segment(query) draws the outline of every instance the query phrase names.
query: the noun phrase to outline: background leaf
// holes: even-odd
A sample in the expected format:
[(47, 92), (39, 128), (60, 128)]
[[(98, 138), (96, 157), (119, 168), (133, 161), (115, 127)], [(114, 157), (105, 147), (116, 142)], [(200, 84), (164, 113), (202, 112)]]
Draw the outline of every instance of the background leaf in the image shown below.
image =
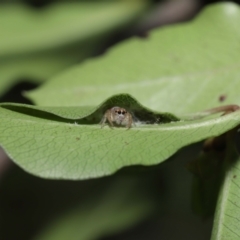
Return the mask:
[(117, 234), (125, 229), (133, 227), (149, 219), (151, 216), (156, 214), (157, 209), (163, 208), (159, 205), (162, 201), (159, 196), (163, 196), (163, 189), (159, 188), (160, 180), (159, 175), (155, 170), (148, 172), (130, 171), (132, 172), (123, 171), (118, 174), (108, 177), (83, 181), (55, 181), (38, 178), (23, 171), (14, 164), (10, 171), (1, 179), (0, 190), (0, 202), (1, 206), (0, 211), (0, 233), (1, 239), (16, 240), (20, 235), (22, 239), (66, 239), (65, 236), (68, 235), (67, 239), (87, 239), (97, 239), (106, 235)]
[(115, 2), (81, 3), (75, 2), (67, 3), (61, 2), (49, 5), (43, 9), (34, 9), (20, 4), (2, 5), (0, 11), (0, 29), (1, 33), (0, 44), (0, 69), (1, 73), (0, 80), (0, 94), (4, 93), (8, 88), (19, 80), (26, 79), (30, 81), (39, 82), (45, 80), (59, 71), (85, 59), (93, 54), (103, 43), (104, 39), (114, 32), (122, 28), (133, 21), (145, 8), (147, 2), (139, 0), (131, 2), (113, 1)]
[[(145, 219), (153, 214), (154, 204), (150, 197), (143, 194), (146, 189), (144, 189), (144, 183), (139, 181), (139, 179), (130, 176), (126, 177), (110, 179), (111, 181), (107, 189), (103, 189), (100, 194), (96, 192), (94, 196), (85, 201), (52, 221), (47, 229), (37, 237), (34, 239), (39, 240), (66, 240), (64, 239), (79, 240), (96, 239), (103, 236), (115, 233), (138, 223), (143, 219)], [(96, 198), (98, 198), (98, 204), (96, 204)]]
[[(149, 37), (145, 39), (131, 39), (117, 46), (100, 58), (90, 60), (53, 78), (36, 90), (30, 92), (26, 95), (38, 105), (66, 106), (97, 105), (113, 94), (128, 93), (137, 99), (146, 106), (155, 110), (165, 112), (173, 112), (177, 115), (201, 110), (221, 104), (236, 103), (240, 102), (238, 91), (240, 85), (238, 68), (240, 57), (238, 53), (240, 32), (238, 25), (240, 18), (239, 7), (232, 3), (223, 3), (213, 5), (207, 8), (192, 22), (180, 24), (151, 32)], [(226, 96), (224, 103), (220, 103), (219, 99), (222, 95)]]

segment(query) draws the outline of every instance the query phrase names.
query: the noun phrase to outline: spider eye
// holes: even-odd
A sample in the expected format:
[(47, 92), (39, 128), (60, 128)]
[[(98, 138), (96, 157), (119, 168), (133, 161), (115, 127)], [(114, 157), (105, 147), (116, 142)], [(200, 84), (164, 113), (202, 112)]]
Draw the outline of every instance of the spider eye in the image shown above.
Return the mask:
[(118, 114), (121, 114), (121, 111), (119, 109)]
[(126, 112), (127, 111), (122, 111), (123, 116)]
[(116, 111), (115, 109), (115, 113), (118, 113), (117, 109)]

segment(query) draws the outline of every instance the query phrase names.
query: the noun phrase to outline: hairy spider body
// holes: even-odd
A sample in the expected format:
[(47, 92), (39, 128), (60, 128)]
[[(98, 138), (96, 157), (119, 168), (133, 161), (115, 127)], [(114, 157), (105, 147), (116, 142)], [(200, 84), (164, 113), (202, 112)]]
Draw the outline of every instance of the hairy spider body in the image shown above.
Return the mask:
[(102, 128), (107, 121), (108, 121), (111, 127), (114, 127), (114, 122), (115, 124), (115, 125), (124, 126), (125, 126), (128, 128), (130, 128), (132, 126), (133, 120), (131, 113), (129, 113), (126, 109), (119, 107), (115, 106), (110, 109), (107, 110), (104, 115), (101, 121)]

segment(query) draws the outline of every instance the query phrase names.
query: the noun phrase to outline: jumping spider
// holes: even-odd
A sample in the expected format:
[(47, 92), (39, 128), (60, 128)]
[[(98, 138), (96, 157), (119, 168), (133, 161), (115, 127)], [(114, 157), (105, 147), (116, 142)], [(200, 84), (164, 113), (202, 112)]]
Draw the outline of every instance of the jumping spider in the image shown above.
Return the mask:
[(101, 121), (101, 126), (103, 127), (106, 122), (107, 120), (112, 128), (113, 126), (114, 128), (114, 122), (116, 125), (120, 125), (125, 126), (128, 128), (130, 128), (131, 127), (133, 123), (133, 119), (132, 114), (125, 109), (117, 106), (116, 106), (109, 109), (107, 110), (104, 115)]

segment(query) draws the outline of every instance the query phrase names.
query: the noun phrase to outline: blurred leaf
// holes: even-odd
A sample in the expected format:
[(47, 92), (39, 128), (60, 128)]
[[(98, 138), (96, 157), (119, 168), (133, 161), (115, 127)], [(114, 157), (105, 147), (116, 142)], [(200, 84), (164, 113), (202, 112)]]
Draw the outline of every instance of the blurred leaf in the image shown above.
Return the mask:
[(2, 5), (0, 9), (0, 29), (1, 33), (0, 42), (0, 68), (1, 72), (0, 83), (0, 95), (15, 82), (23, 78), (32, 79), (38, 81), (42, 81), (65, 68), (82, 60), (89, 56), (99, 47), (110, 32), (116, 31), (134, 19), (145, 7), (145, 1), (140, 1), (122, 2), (102, 2), (82, 3), (74, 2), (68, 3), (60, 2), (41, 9), (36, 10), (20, 4), (10, 5)]
[(144, 192), (139, 184), (139, 182), (133, 179), (126, 178), (126, 181), (122, 178), (110, 183), (108, 189), (102, 192), (99, 197), (90, 199), (84, 203), (67, 212), (53, 221), (46, 230), (37, 237), (36, 240), (63, 240), (67, 239), (72, 240), (98, 239), (99, 237), (117, 232), (130, 227), (144, 219), (152, 213), (153, 213), (154, 205), (148, 195), (144, 195)]
[[(1, 175), (0, 194), (0, 240), (32, 239), (38, 236), (45, 236), (49, 234), (52, 236), (57, 234), (57, 226), (62, 225), (58, 232), (65, 233), (68, 229), (73, 230), (68, 239), (75, 234), (93, 236), (114, 234), (147, 220), (151, 214), (157, 210), (163, 209), (161, 197), (165, 196), (162, 186), (162, 182), (159, 178), (159, 174), (155, 168), (150, 171), (132, 172), (122, 171), (112, 176), (99, 179), (80, 181), (55, 181), (38, 178), (23, 171), (14, 164), (5, 175)], [(81, 230), (82, 233), (77, 233)]]
[[(118, 95), (109, 99), (98, 107), (37, 107), (17, 104), (2, 104), (0, 110), (1, 117), (0, 128), (1, 132), (0, 141), (1, 145), (15, 162), (27, 171), (42, 177), (51, 178), (81, 179), (98, 177), (111, 174), (123, 167), (137, 164), (148, 165), (160, 163), (168, 158), (182, 147), (209, 137), (219, 135), (238, 125), (240, 121), (240, 111), (220, 117), (204, 120), (192, 121), (180, 121), (173, 115), (153, 112), (143, 107), (128, 95)], [(111, 129), (107, 126), (101, 129), (98, 123), (103, 115), (105, 109), (115, 105), (120, 105), (128, 107), (143, 123), (129, 130), (125, 128), (119, 128)], [(171, 122), (164, 124), (143, 124), (146, 121), (154, 122), (155, 118), (159, 118), (164, 122)]]
[(151, 32), (147, 39), (133, 39), (126, 41), (112, 49), (106, 55), (99, 58), (90, 60), (53, 78), (36, 90), (30, 92), (26, 95), (38, 105), (53, 106), (63, 106), (96, 105), (105, 100), (108, 96), (125, 92), (135, 97), (146, 106), (158, 111), (169, 111), (179, 114), (194, 112), (219, 105), (221, 95), (225, 96), (224, 104), (236, 103), (240, 102), (239, 90), (240, 84), (239, 60), (240, 62), (239, 47), (240, 30), (238, 24), (240, 17), (239, 7), (232, 3), (222, 3), (209, 6), (192, 22), (179, 24)]
[(82, 51), (83, 45), (79, 47), (79, 51), (77, 51), (77, 48), (71, 48), (54, 52), (48, 52), (33, 54), (26, 56), (16, 56), (12, 58), (0, 61), (0, 70), (1, 74), (0, 79), (0, 94), (4, 93), (12, 85), (22, 80), (27, 80), (33, 82), (40, 83), (48, 78), (48, 77), (57, 73), (62, 69), (66, 68), (71, 66), (77, 62), (83, 60), (91, 55), (94, 48), (87, 46)]
[(216, 204), (220, 187), (222, 182), (225, 162), (225, 153), (224, 148), (219, 151), (211, 150), (212, 151), (202, 152), (198, 157), (198, 158), (191, 162), (187, 166), (188, 170), (194, 173), (193, 183), (192, 190), (192, 204), (194, 212), (203, 217), (206, 218), (213, 215), (216, 207)]
[(114, 29), (118, 26), (128, 22), (133, 19), (133, 15), (138, 13), (142, 10), (144, 1), (137, 1), (127, 2), (107, 2), (81, 3), (73, 2), (69, 3), (59, 2), (41, 10), (34, 10), (23, 5), (5, 5), (0, 9), (1, 23), (1, 34), (0, 56), (28, 53), (34, 51), (38, 51), (60, 47), (69, 44), (95, 37)]

